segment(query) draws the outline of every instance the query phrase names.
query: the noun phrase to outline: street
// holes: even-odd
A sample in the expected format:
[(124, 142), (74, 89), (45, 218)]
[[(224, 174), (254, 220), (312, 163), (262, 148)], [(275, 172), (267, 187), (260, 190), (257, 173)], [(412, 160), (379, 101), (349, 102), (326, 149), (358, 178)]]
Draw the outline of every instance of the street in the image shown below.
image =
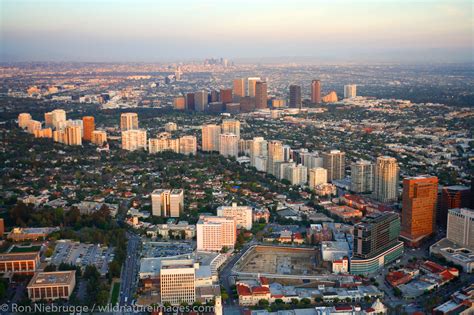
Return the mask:
[(139, 249), (141, 242), (140, 237), (132, 233), (127, 232), (128, 239), (127, 250), (127, 257), (124, 264), (122, 268), (121, 277), (120, 289), (119, 304), (121, 306), (128, 305), (132, 304), (133, 297), (136, 290), (139, 265)]

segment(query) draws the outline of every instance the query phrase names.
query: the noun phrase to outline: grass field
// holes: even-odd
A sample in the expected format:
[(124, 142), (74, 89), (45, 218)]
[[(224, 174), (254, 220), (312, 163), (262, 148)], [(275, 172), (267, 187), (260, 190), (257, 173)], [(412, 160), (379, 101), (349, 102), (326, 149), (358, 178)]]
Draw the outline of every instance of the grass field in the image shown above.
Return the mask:
[(115, 282), (112, 289), (111, 298), (111, 304), (114, 305), (118, 302), (119, 295), (120, 289), (120, 282)]

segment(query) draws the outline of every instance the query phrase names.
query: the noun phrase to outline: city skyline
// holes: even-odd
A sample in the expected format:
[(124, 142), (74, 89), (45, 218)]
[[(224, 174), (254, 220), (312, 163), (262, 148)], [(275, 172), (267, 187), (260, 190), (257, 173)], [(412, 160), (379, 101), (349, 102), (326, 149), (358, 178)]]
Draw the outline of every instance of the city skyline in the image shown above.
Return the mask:
[(142, 0), (138, 1), (82, 1), (76, 3), (51, 0), (39, 4), (30, 0), (8, 1), (2, 3), (2, 21), (1, 25), (2, 43), (1, 60), (5, 62), (18, 61), (61, 61), (154, 62), (198, 59), (221, 56), (240, 62), (300, 61), (305, 62), (472, 62), (472, 9), (469, 1), (425, 1), (413, 3), (406, 1), (361, 1), (357, 3), (345, 1), (260, 1), (256, 3), (248, 1), (229, 1), (224, 4), (213, 0), (196, 3), (183, 0), (172, 2)]

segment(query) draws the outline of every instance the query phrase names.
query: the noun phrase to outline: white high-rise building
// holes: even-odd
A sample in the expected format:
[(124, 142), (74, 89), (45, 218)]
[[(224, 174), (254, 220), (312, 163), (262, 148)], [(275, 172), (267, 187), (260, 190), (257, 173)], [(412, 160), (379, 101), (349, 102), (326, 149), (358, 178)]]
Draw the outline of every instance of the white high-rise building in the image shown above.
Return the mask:
[(129, 130), (138, 129), (138, 114), (136, 113), (122, 113), (120, 119), (120, 127), (122, 131)]
[(196, 225), (197, 245), (197, 251), (220, 251), (223, 247), (232, 248), (235, 246), (236, 239), (236, 223), (234, 219), (224, 217), (212, 216), (201, 216)]
[(317, 167), (315, 168), (311, 168), (309, 171), (309, 185), (310, 189), (314, 190), (316, 186), (320, 185), (327, 184), (327, 170), (321, 167)]
[(219, 125), (211, 124), (207, 124), (209, 125), (204, 125), (202, 128), (202, 151), (207, 152), (218, 151), (219, 149), (219, 141), (221, 133), (221, 128)]
[(152, 215), (156, 216), (167, 217), (179, 217), (183, 213), (184, 205), (184, 191), (181, 189), (175, 189), (171, 190), (167, 189), (155, 189), (151, 194), (152, 211)]
[(224, 133), (220, 135), (219, 146), (219, 153), (224, 156), (227, 157), (233, 157), (237, 158), (238, 156), (238, 143), (239, 139), (238, 139), (237, 135), (229, 133)]
[(197, 151), (197, 140), (195, 136), (188, 135), (190, 136), (184, 136), (180, 138), (179, 139), (179, 153), (186, 155), (196, 155)]
[(373, 183), (374, 179), (373, 172), (374, 165), (368, 161), (361, 160), (351, 164), (351, 191), (358, 193), (367, 193), (373, 191)]
[(247, 95), (251, 97), (255, 97), (256, 85), (256, 83), (261, 81), (261, 78), (259, 77), (249, 77), (247, 86), (248, 88)]
[(385, 202), (392, 202), (397, 200), (398, 198), (399, 169), (397, 161), (394, 157), (382, 156), (377, 158), (375, 166), (374, 175), (374, 196), (378, 201)]
[(56, 109), (51, 112), (52, 116), (52, 126), (56, 129), (61, 129), (60, 126), (61, 122), (67, 121), (66, 120), (66, 113), (64, 110), (60, 109)]
[(240, 139), (240, 122), (239, 120), (231, 119), (225, 119), (222, 121), (221, 128), (221, 133), (231, 133), (237, 135), (238, 139)]
[[(254, 137), (250, 148), (250, 162), (251, 166), (256, 166), (256, 158), (259, 157), (263, 157), (267, 158), (268, 156), (268, 150), (267, 141), (262, 137)], [(264, 170), (265, 172), (267, 168), (265, 164)]]
[(280, 166), (281, 170), (280, 173), (280, 177), (287, 180), (293, 185), (299, 185), (297, 186), (303, 185), (307, 183), (308, 173), (308, 168), (300, 164), (296, 165), (297, 164), (293, 162), (291, 163), (281, 163)]
[(130, 130), (126, 130), (122, 131), (122, 149), (130, 151), (134, 151), (140, 149), (145, 149), (146, 151), (147, 145), (147, 134), (146, 130), (134, 129)]
[(217, 208), (217, 216), (225, 217), (234, 219), (238, 228), (243, 228), (251, 231), (253, 220), (253, 211), (252, 207), (246, 206), (238, 206), (237, 203), (232, 203), (232, 206), (221, 206)]
[(474, 209), (462, 208), (456, 208), (448, 210), (447, 231), (447, 238), (451, 241), (463, 247), (466, 247), (470, 249), (474, 249)]
[(277, 167), (279, 167), (278, 162), (283, 162), (284, 160), (284, 154), (283, 145), (281, 141), (277, 140), (272, 140), (268, 142), (268, 150), (267, 171), (268, 173), (273, 175), (276, 176), (278, 172)]
[(172, 305), (179, 305), (184, 302), (188, 304), (193, 304), (196, 300), (196, 271), (200, 265), (192, 260), (185, 259), (167, 260), (165, 259), (160, 261), (160, 287), (161, 303), (169, 303)]
[(195, 110), (201, 112), (206, 110), (206, 106), (208, 103), (208, 92), (204, 91), (197, 91), (199, 92), (195, 92), (194, 98), (195, 102)]
[(28, 124), (29, 121), (32, 120), (32, 116), (28, 113), (20, 113), (18, 116), (18, 126), (23, 129), (27, 128)]
[(349, 99), (347, 98), (352, 98), (356, 97), (356, 90), (357, 86), (353, 84), (349, 85), (344, 85), (344, 98)]

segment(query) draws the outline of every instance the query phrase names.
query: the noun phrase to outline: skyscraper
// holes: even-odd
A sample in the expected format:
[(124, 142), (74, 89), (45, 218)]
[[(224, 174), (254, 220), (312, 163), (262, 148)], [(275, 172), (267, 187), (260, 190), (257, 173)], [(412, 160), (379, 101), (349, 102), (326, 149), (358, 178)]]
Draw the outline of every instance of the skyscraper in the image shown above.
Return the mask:
[(272, 175), (276, 176), (278, 172), (276, 169), (277, 166), (279, 168), (278, 162), (283, 162), (284, 160), (283, 144), (282, 141), (276, 140), (270, 140), (268, 143), (268, 151), (267, 168), (267, 172)]
[(311, 86), (311, 102), (313, 103), (317, 103), (317, 104), (321, 103), (321, 84), (320, 80), (313, 80)]
[(173, 100), (173, 105), (174, 109), (179, 110), (185, 110), (186, 108), (186, 101), (185, 97), (181, 96), (179, 97), (175, 97)]
[(199, 91), (195, 93), (195, 110), (201, 112), (205, 111), (206, 107), (206, 106), (208, 103), (208, 93), (205, 91)]
[(289, 107), (292, 108), (301, 108), (302, 106), (301, 90), (301, 86), (297, 85), (290, 85), (289, 90)]
[(315, 167), (317, 168), (313, 168), (309, 169), (309, 185), (310, 189), (314, 190), (316, 186), (324, 184), (328, 183), (327, 182), (327, 171), (325, 168), (319, 167)]
[[(250, 148), (250, 165), (256, 167), (257, 158), (260, 157), (265, 157), (265, 160), (268, 156), (268, 152), (267, 141), (262, 137), (254, 137)], [(264, 170), (266, 171), (267, 168), (265, 164)]]
[(186, 96), (186, 110), (190, 111), (194, 111), (195, 109), (195, 94), (193, 93), (187, 93)]
[(55, 129), (59, 129), (59, 127), (60, 123), (66, 121), (66, 113), (64, 110), (60, 109), (56, 109), (51, 112), (52, 114), (52, 124)]
[(249, 77), (248, 79), (248, 83), (247, 85), (248, 89), (247, 96), (254, 97), (255, 97), (255, 95), (256, 83), (261, 80), (260, 77)]
[(471, 196), (471, 192), (469, 186), (454, 185), (456, 186), (447, 186), (443, 187), (440, 198), (440, 202), (438, 206), (438, 212), (436, 217), (437, 225), (439, 226), (446, 227), (447, 222), (448, 210), (450, 209), (459, 208), (470, 207), (470, 203), (471, 199), (474, 199), (474, 196)]
[(71, 126), (67, 126), (66, 129), (66, 143), (69, 145), (82, 145), (82, 133), (81, 126), (73, 125)]
[(256, 109), (264, 109), (268, 107), (267, 104), (268, 97), (267, 88), (267, 83), (264, 81), (257, 81), (255, 87), (255, 88)]
[(210, 101), (209, 101), (210, 103), (214, 102), (218, 102), (219, 100), (219, 92), (215, 90), (212, 90), (210, 94)]
[(239, 139), (238, 139), (237, 135), (236, 135), (232, 133), (222, 133), (221, 135), (220, 133), (219, 146), (219, 153), (224, 156), (227, 157), (233, 157), (237, 158), (238, 156), (238, 143)]
[(47, 112), (44, 114), (45, 122), (45, 127), (51, 127), (52, 129), (53, 125), (53, 113), (51, 112)]
[(92, 116), (84, 116), (83, 119), (83, 136), (84, 140), (89, 141), (93, 140), (92, 139), (92, 133), (95, 129), (94, 117)]
[(209, 152), (214, 151), (218, 151), (219, 149), (219, 139), (221, 132), (221, 128), (219, 125), (211, 124), (207, 124), (209, 125), (204, 125), (202, 128), (202, 151)]
[(138, 129), (138, 114), (136, 113), (123, 113), (121, 114), (120, 127), (122, 131), (130, 130), (137, 129)]
[(29, 121), (33, 118), (32, 117), (29, 113), (20, 113), (18, 116), (18, 126), (23, 129), (25, 129), (27, 127), (28, 121)]
[(195, 136), (187, 135), (189, 136), (184, 136), (180, 138), (179, 139), (179, 153), (186, 155), (196, 155), (197, 151), (197, 140)]
[(238, 139), (240, 139), (240, 122), (239, 120), (231, 119), (224, 119), (222, 122), (221, 129), (221, 133), (231, 133), (237, 135)]
[(351, 164), (351, 191), (358, 193), (367, 193), (373, 191), (373, 179), (374, 181), (373, 171), (374, 165), (368, 161), (361, 160)]
[(327, 177), (330, 182), (336, 180), (345, 178), (345, 153), (338, 150), (332, 150), (322, 154), (323, 158), (323, 166), (328, 172)]
[(464, 208), (455, 208), (448, 211), (447, 238), (460, 246), (470, 248), (470, 249), (474, 248), (474, 209)]
[(245, 96), (245, 80), (241, 78), (239, 79), (234, 79), (233, 82), (233, 86), (234, 96), (236, 99), (236, 101), (240, 100), (240, 98)]
[(233, 102), (232, 91), (232, 89), (221, 89), (220, 92), (220, 102), (224, 104), (231, 103)]
[(423, 239), (433, 234), (435, 227), (436, 207), (438, 188), (438, 178), (434, 176), (418, 176), (403, 179), (402, 212), (401, 218), (402, 226), (401, 236), (412, 246), (418, 246)]
[(245, 113), (247, 112), (251, 112), (255, 110), (255, 97), (245, 96), (240, 98), (240, 111)]
[(376, 161), (374, 173), (374, 197), (378, 200), (382, 202), (392, 202), (398, 200), (398, 185), (399, 169), (396, 158), (385, 156), (379, 156)]
[(155, 189), (151, 194), (152, 211), (152, 215), (156, 216), (167, 217), (179, 217), (183, 213), (184, 205), (184, 191), (181, 189), (175, 189), (171, 190), (167, 189)]
[(122, 131), (122, 149), (130, 151), (136, 151), (134, 150), (145, 149), (146, 151), (147, 143), (147, 134), (146, 130), (136, 129), (132, 129), (130, 130), (126, 130)]
[(350, 85), (344, 85), (344, 98), (352, 98), (356, 97), (356, 85), (352, 85), (354, 84)]

